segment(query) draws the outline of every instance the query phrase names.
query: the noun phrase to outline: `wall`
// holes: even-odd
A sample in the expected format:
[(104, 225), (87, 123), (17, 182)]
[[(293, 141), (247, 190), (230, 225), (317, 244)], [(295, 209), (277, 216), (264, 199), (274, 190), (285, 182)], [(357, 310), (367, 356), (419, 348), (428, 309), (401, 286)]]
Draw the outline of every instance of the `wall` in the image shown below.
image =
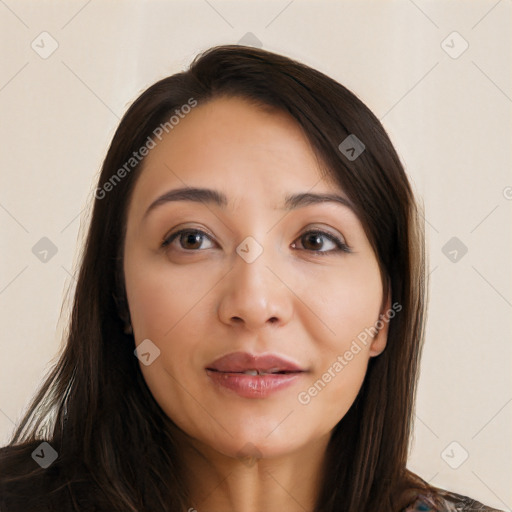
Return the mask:
[(0, 198), (1, 259), (0, 274), (1, 341), (0, 382), (0, 438), (5, 441), (60, 349), (73, 283), (73, 275), (101, 162), (120, 117), (139, 93), (154, 81), (184, 68), (199, 51), (215, 44), (245, 42), (291, 56), (323, 71), (354, 91), (380, 118), (396, 146), (416, 190), (425, 203), (430, 275), (430, 305), (409, 467), (433, 484), (469, 495), (508, 512), (512, 505), (511, 409), (511, 244), (512, 178), (510, 174), (511, 96), (511, 1), (351, 1), (333, 2), (275, 1), (251, 2), (201, 1), (149, 2), (75, 1), (61, 2), (4, 0), (0, 4), (1, 56), (0, 93), (2, 156)]

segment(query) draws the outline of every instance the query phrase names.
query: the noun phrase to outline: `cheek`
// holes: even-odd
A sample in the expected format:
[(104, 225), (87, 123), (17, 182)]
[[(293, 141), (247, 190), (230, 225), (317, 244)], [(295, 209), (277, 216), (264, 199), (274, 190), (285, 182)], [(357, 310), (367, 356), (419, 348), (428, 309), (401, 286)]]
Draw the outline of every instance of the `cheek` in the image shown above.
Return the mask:
[(357, 261), (357, 265), (348, 263), (336, 271), (331, 272), (328, 279), (319, 275), (316, 283), (322, 287), (323, 293), (308, 293), (308, 305), (315, 314), (311, 316), (309, 331), (314, 343), (314, 353), (318, 356), (311, 380), (298, 397), (298, 402), (313, 416), (323, 416), (324, 424), (333, 427), (347, 412), (356, 398), (366, 375), (372, 338), (370, 329), (378, 321), (382, 297), (382, 285), (378, 265), (370, 260)]
[[(354, 402), (365, 378), (369, 359), (370, 339), (364, 332), (364, 326), (368, 324), (371, 316), (368, 312), (362, 314), (353, 302), (347, 302), (346, 310), (337, 316), (333, 315), (330, 320), (336, 331), (336, 336), (327, 336), (315, 340), (316, 364), (310, 379), (300, 391), (297, 397), (297, 401), (304, 410), (304, 414), (312, 420), (318, 422), (317, 428), (330, 430), (343, 418)], [(361, 332), (367, 337), (358, 338)]]
[(128, 259), (125, 268), (125, 275), (127, 296), (136, 339), (148, 337), (162, 340), (171, 337), (180, 323), (186, 323), (190, 314), (194, 315), (196, 320), (207, 317), (197, 314), (197, 308), (201, 306), (201, 301), (205, 294), (205, 288), (211, 277), (201, 275), (201, 269), (197, 268), (192, 271), (177, 266), (173, 268), (160, 257), (161, 261), (150, 262), (146, 265), (131, 265)]
[(303, 413), (313, 421), (318, 423), (318, 427), (329, 431), (344, 417), (356, 398), (366, 374), (368, 359), (365, 352), (361, 351), (350, 361), (345, 360), (341, 353), (339, 361), (335, 358), (318, 373), (298, 395), (297, 401), (303, 409)]
[(126, 290), (136, 345), (149, 338), (158, 348), (160, 353), (157, 359), (148, 366), (140, 365), (144, 377), (157, 401), (165, 402), (171, 405), (178, 404), (182, 408), (187, 405), (180, 402), (178, 382), (186, 382), (187, 388), (192, 389), (195, 382), (187, 382), (193, 377), (191, 372), (183, 373), (183, 369), (197, 369), (205, 362), (201, 359), (203, 355), (202, 342), (211, 327), (211, 304), (205, 294), (212, 286), (211, 276), (202, 276), (200, 269), (173, 268), (164, 262), (149, 262), (145, 265), (130, 265), (128, 258), (125, 270)]
[(204, 298), (205, 281), (191, 279), (190, 273), (155, 265), (153, 269), (149, 263), (143, 272), (132, 268), (126, 274), (126, 288), (136, 345), (149, 338), (159, 349), (159, 356), (149, 365), (139, 364), (145, 381), (155, 399), (166, 413), (181, 428), (190, 431), (194, 424), (194, 418), (200, 417), (201, 409), (195, 410), (191, 397), (201, 397), (201, 389), (197, 378), (202, 374), (194, 371), (200, 366), (201, 343), (207, 330), (206, 323), (208, 318), (207, 302)]
[(308, 278), (303, 280), (305, 289), (300, 293), (306, 298), (306, 302), (317, 319), (317, 324), (321, 326), (318, 332), (317, 342), (323, 344), (328, 350), (344, 351), (349, 347), (352, 340), (369, 328), (375, 325), (379, 317), (382, 295), (382, 285), (378, 265), (372, 261), (352, 261), (347, 264), (339, 269), (318, 275), (314, 281), (316, 287), (309, 290), (305, 288), (312, 283)]

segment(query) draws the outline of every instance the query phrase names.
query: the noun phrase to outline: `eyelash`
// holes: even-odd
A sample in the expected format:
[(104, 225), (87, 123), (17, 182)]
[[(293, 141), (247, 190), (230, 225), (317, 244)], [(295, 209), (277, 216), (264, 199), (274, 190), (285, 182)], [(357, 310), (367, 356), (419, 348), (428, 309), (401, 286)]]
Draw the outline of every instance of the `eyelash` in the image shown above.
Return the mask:
[[(305, 232), (298, 237), (301, 238), (308, 234), (312, 234), (312, 233), (324, 236), (334, 243), (338, 248), (327, 251), (319, 251), (302, 249), (313, 254), (323, 256), (329, 254), (341, 252), (350, 253), (352, 252), (351, 248), (341, 240), (329, 232), (317, 229), (313, 229)], [(191, 233), (204, 235), (211, 239), (209, 235), (203, 231), (198, 229), (185, 228), (171, 234), (163, 240), (160, 247), (165, 248), (171, 244), (178, 236), (184, 233)], [(194, 250), (182, 249), (187, 252), (200, 252), (200, 250)]]

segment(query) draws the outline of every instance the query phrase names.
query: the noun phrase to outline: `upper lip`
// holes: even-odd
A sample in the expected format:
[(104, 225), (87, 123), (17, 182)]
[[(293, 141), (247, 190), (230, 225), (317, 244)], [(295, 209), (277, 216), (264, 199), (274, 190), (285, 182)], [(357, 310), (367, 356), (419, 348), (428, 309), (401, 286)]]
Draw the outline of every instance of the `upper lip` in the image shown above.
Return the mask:
[(255, 355), (245, 352), (233, 352), (217, 359), (208, 365), (206, 369), (232, 373), (239, 372), (243, 372), (249, 370), (255, 370), (268, 373), (283, 372), (301, 372), (305, 371), (299, 365), (284, 358), (276, 354)]

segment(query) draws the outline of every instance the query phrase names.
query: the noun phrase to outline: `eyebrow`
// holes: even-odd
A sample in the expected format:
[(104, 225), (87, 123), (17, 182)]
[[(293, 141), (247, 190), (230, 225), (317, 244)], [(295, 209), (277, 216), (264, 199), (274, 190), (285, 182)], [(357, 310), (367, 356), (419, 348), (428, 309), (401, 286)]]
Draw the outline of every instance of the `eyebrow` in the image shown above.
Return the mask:
[[(223, 209), (227, 208), (228, 200), (226, 195), (216, 190), (204, 188), (184, 187), (185, 188), (174, 189), (166, 192), (153, 201), (144, 214), (143, 219), (144, 219), (159, 206), (170, 202), (185, 201), (190, 201), (211, 204), (215, 205)], [(355, 212), (355, 208), (351, 201), (341, 195), (330, 193), (323, 193), (319, 194), (313, 193), (299, 193), (285, 196), (284, 206), (280, 209), (288, 211), (309, 205), (330, 202), (342, 205)]]

